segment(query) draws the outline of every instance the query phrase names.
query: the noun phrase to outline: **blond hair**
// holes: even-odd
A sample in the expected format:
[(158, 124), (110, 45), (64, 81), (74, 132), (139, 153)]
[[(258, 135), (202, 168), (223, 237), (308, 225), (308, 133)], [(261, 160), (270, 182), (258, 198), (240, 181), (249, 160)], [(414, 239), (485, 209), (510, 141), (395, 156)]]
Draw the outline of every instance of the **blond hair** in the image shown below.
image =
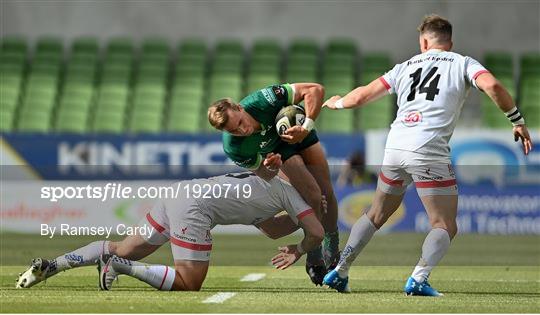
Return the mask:
[(226, 99), (221, 99), (215, 102), (209, 107), (208, 112), (208, 120), (211, 125), (218, 130), (222, 130), (227, 123), (229, 118), (228, 115), (228, 110), (240, 111), (241, 107), (240, 105), (236, 103), (230, 98), (224, 98)]
[(418, 27), (418, 31), (422, 34), (430, 33), (439, 42), (446, 42), (451, 41), (452, 37), (452, 26), (450, 22), (446, 19), (436, 14), (431, 14), (425, 16), (422, 22)]

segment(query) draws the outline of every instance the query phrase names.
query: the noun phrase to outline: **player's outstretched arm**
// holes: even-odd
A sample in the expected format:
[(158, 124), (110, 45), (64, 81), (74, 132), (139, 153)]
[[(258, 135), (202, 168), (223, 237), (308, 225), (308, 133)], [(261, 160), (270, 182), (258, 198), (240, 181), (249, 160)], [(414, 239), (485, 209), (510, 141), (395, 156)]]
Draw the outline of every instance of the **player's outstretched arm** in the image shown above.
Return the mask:
[(511, 96), (504, 86), (491, 73), (487, 72), (479, 75), (476, 79), (476, 84), (483, 92), (487, 94), (494, 103), (505, 113), (507, 117), (513, 125), (513, 132), (515, 141), (521, 140), (523, 147), (524, 154), (528, 155), (533, 146), (530, 136), (523, 117), (517, 108)]
[(304, 231), (304, 239), (299, 244), (286, 246), (277, 248), (281, 252), (272, 258), (272, 264), (278, 269), (284, 270), (293, 264), (304, 254), (316, 248), (322, 241), (324, 237), (324, 229), (319, 221), (313, 213), (304, 216), (300, 221), (299, 224)]
[(358, 107), (370, 102), (374, 101), (380, 98), (388, 93), (386, 86), (382, 83), (380, 79), (377, 79), (365, 86), (361, 86), (353, 90), (343, 97), (337, 96), (333, 96), (324, 102), (323, 107), (327, 107), (331, 109), (346, 109)]
[(297, 224), (296, 225), (287, 213), (282, 215), (277, 215), (255, 225), (263, 234), (272, 239), (277, 239), (291, 234), (300, 228)]

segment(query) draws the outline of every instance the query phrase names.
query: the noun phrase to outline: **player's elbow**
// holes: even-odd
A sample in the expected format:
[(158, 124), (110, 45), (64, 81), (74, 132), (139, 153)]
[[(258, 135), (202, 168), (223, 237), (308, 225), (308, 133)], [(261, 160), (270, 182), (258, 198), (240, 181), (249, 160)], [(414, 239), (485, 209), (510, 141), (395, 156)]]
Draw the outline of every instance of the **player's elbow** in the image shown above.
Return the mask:
[(505, 89), (501, 82), (497, 80), (490, 80), (488, 81), (483, 83), (480, 87), (483, 91), (489, 95), (495, 95), (499, 94), (503, 91), (505, 90)]
[(266, 230), (262, 232), (269, 238), (273, 240), (275, 240), (281, 238), (282, 236), (279, 232), (275, 231)]
[(323, 85), (316, 83), (312, 83), (309, 87), (308, 91), (310, 92), (308, 93), (317, 98), (318, 98), (322, 99), (324, 96), (325, 90), (323, 86)]

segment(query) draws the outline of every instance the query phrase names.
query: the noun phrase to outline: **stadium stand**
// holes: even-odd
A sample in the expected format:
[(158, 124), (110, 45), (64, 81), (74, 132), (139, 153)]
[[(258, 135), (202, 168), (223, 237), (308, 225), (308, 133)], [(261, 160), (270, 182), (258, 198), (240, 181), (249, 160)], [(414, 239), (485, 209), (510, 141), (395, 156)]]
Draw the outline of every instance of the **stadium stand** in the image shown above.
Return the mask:
[[(339, 95), (343, 96), (356, 86), (357, 50), (355, 43), (351, 40), (343, 39), (336, 39), (329, 41), (325, 49), (324, 56), (322, 63), (322, 82), (325, 87), (325, 93), (327, 97), (335, 95)], [(352, 116), (350, 112), (342, 111), (321, 111), (319, 128), (321, 131), (339, 133), (350, 133), (354, 131), (354, 124), (357, 111), (355, 110)]]
[[(284, 44), (273, 38), (259, 38), (248, 49), (241, 40), (233, 39), (220, 39), (213, 47), (200, 38), (183, 39), (173, 52), (169, 40), (157, 37), (149, 37), (137, 44), (128, 38), (113, 38), (103, 43), (103, 52), (98, 37), (83, 37), (74, 39), (65, 53), (63, 40), (52, 37), (38, 38), (33, 46), (26, 38), (8, 36), (1, 39), (0, 62), (0, 130), (6, 132), (126, 133), (155, 133), (162, 132), (185, 133), (215, 132), (206, 121), (206, 111), (209, 104), (218, 99), (228, 97), (238, 100), (256, 89), (279, 82), (320, 82), (326, 87), (326, 96), (343, 95), (357, 86), (366, 84), (388, 71), (393, 64), (386, 52), (372, 52), (360, 54), (356, 42), (345, 38), (333, 38), (322, 45), (311, 38), (299, 38), (291, 41), (284, 51)], [(516, 74), (513, 55), (505, 52), (488, 52), (483, 61), (487, 68), (499, 78), (517, 100), (529, 126), (540, 128), (540, 54), (536, 52), (521, 55), (519, 61), (519, 75)], [(317, 127), (322, 132), (349, 133), (361, 130), (388, 128), (395, 114), (394, 97), (386, 96), (372, 105), (351, 112), (339, 111), (322, 111)], [(491, 128), (509, 127), (508, 121), (485, 95), (481, 95), (482, 125)]]
[[(514, 66), (511, 54), (504, 52), (490, 52), (485, 55), (484, 62), (485, 67), (497, 77), (508, 90), (512, 97), (516, 98), (516, 91), (514, 83)], [(509, 125), (508, 120), (505, 116), (500, 114), (500, 110), (493, 103), (487, 95), (483, 94), (481, 101), (481, 109), (483, 121), (483, 125), (490, 128), (507, 128)]]
[[(394, 97), (390, 95), (387, 95), (368, 106), (359, 109), (359, 116), (356, 120), (359, 124), (355, 127), (361, 130), (389, 128), (390, 124), (394, 118), (396, 109)], [(360, 84), (365, 85), (378, 78), (391, 68), (393, 65), (388, 54), (383, 52), (373, 52), (365, 55), (362, 59), (361, 70)]]
[(530, 53), (522, 56), (520, 60), (521, 77), (520, 78), (519, 103), (520, 108), (526, 119), (526, 123), (530, 126), (536, 128), (540, 128), (540, 53)]
[(0, 55), (0, 76), (1, 74), (0, 87), (1, 94), (0, 101), (0, 131), (9, 131), (13, 129), (17, 109), (22, 92), (23, 77), (26, 70), (27, 49), (27, 44), (24, 39), (15, 37), (7, 37), (2, 40)]
[(207, 49), (206, 45), (202, 40), (196, 39), (188, 39), (181, 44), (178, 49), (172, 82), (170, 101), (166, 124), (169, 132), (173, 132), (194, 133), (199, 132), (200, 127), (205, 116), (204, 110), (205, 106), (204, 91), (207, 62)]

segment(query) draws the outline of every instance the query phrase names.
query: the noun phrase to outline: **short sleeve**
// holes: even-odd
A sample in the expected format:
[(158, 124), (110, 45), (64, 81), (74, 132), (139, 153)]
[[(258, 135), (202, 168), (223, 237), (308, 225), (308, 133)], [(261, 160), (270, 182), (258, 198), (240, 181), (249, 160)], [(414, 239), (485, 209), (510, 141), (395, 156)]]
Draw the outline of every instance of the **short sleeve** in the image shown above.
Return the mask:
[(390, 94), (395, 93), (395, 87), (397, 75), (398, 67), (400, 65), (395, 65), (391, 70), (387, 72), (382, 76), (379, 79), (384, 85)]
[(470, 57), (465, 57), (465, 71), (468, 82), (472, 84), (477, 90), (478, 88), (476, 82), (477, 77), (484, 73), (489, 73), (489, 71), (482, 65), (476, 60)]
[(274, 107), (283, 107), (288, 105), (293, 104), (294, 98), (294, 88), (289, 84), (283, 84), (281, 85), (275, 85), (269, 86), (259, 91), (267, 102), (270, 105)]
[(282, 201), (284, 209), (289, 215), (295, 224), (297, 224), (304, 217), (310, 214), (314, 213), (312, 209), (304, 200), (300, 195), (296, 189), (289, 183), (280, 179), (283, 188)]

